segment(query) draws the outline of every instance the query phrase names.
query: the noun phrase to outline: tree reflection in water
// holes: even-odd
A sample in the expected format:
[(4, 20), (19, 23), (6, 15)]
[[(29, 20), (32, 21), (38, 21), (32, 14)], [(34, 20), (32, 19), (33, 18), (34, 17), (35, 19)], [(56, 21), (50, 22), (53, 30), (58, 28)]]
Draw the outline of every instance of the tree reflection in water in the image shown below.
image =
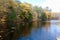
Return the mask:
[(20, 25), (20, 29), (19, 33), (20, 31), (20, 35), (18, 39), (19, 40), (33, 40), (32, 36), (30, 35), (32, 31), (33, 30), (37, 30), (41, 28), (47, 28), (47, 30), (50, 24), (50, 22), (39, 22), (35, 21), (37, 22), (26, 23), (22, 22)]
[(46, 27), (49, 27), (50, 26), (50, 22), (42, 22), (42, 25)]
[(25, 40), (25, 37), (30, 35), (31, 28), (32, 26), (32, 22), (24, 22), (20, 23), (19, 34), (20, 32), (19, 36), (20, 34), (19, 39), (20, 40)]

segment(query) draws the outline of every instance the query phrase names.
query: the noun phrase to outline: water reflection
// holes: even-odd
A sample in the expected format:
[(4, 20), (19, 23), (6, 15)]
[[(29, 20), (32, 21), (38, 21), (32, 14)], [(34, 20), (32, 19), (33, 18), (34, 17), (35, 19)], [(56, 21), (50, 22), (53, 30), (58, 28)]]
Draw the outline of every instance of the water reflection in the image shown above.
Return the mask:
[(21, 34), (19, 34), (21, 38), (22, 37), (24, 36), (24, 37), (30, 34), (30, 31), (32, 27), (32, 22), (28, 23), (29, 22), (25, 23), (20, 23), (19, 33)]
[[(60, 28), (57, 24), (56, 26), (56, 23), (52, 23), (52, 21), (48, 22), (34, 22), (31, 24), (29, 23), (25, 23), (23, 26), (21, 23), (20, 36), (18, 39), (19, 40), (56, 40), (56, 38), (60, 36)], [(59, 25), (59, 22), (58, 23)]]

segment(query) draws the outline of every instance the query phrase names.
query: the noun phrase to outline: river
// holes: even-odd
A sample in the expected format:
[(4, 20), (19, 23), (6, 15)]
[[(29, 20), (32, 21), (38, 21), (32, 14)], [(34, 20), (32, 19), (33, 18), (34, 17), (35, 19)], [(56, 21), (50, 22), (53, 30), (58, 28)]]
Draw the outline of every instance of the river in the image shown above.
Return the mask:
[[(56, 40), (60, 35), (60, 20), (52, 20), (48, 22), (44, 22), (40, 23), (42, 22), (37, 22), (33, 23), (33, 26), (29, 28), (28, 29), (28, 25), (27, 28), (26, 28), (22, 31), (21, 32), (21, 36), (17, 39), (20, 40)], [(25, 27), (26, 27), (26, 26), (25, 25)]]

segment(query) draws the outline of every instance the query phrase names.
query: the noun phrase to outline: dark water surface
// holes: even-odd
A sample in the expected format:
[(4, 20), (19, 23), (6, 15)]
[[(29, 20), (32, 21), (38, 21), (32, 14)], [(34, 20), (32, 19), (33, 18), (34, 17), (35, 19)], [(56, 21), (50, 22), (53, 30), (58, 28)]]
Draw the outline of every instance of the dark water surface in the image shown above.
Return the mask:
[(46, 23), (37, 22), (39, 23), (35, 22), (33, 23), (32, 27), (27, 26), (29, 25), (25, 26), (25, 28), (22, 32), (21, 30), (21, 36), (17, 39), (20, 40), (56, 40), (56, 38), (60, 36), (60, 20), (52, 20), (49, 22), (44, 22)]

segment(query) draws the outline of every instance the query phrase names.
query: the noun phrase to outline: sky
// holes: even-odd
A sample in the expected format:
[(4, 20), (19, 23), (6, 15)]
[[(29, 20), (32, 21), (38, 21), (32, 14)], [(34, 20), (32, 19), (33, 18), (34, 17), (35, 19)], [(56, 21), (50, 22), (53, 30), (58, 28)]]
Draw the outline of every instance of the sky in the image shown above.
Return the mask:
[(51, 11), (54, 12), (60, 12), (60, 0), (19, 0), (22, 2), (26, 2), (31, 4), (35, 6), (35, 5), (40, 6), (43, 8), (48, 7), (53, 10)]

